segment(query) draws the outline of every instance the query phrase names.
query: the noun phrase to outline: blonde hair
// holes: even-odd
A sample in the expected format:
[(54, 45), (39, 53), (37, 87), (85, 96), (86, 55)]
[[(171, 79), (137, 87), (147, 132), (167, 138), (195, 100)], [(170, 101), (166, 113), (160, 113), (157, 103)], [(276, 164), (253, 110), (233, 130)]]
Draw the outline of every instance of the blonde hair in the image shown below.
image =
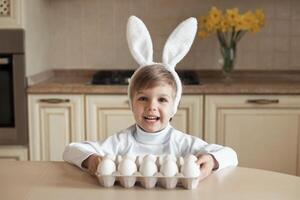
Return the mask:
[(130, 81), (130, 86), (129, 91), (130, 91), (129, 95), (130, 99), (132, 99), (136, 92), (143, 89), (147, 89), (151, 88), (164, 84), (170, 85), (174, 92), (174, 94), (173, 98), (175, 98), (175, 95), (177, 91), (177, 87), (176, 82), (173, 75), (164, 66), (155, 64), (157, 65), (151, 65), (140, 68), (134, 75)]

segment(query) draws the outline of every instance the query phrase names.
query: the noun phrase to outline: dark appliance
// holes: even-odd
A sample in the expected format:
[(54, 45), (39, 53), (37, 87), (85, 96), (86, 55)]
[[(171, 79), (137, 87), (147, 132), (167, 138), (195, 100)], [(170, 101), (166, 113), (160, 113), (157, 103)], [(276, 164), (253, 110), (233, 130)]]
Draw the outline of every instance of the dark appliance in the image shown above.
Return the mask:
[(27, 125), (26, 92), (25, 71), (24, 48), (24, 31), (21, 29), (10, 29), (6, 30), (1, 29), (0, 32), (0, 145), (14, 145), (27, 144), (28, 139), (27, 134)]

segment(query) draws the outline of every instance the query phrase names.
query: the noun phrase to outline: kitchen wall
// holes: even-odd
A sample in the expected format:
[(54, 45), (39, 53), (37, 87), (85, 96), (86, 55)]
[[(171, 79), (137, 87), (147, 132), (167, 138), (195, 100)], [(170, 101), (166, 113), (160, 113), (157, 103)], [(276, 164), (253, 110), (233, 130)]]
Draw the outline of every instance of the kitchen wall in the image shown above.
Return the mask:
[(27, 0), (22, 2), (22, 23), (25, 30), (25, 41), (26, 63), (26, 75), (28, 76), (41, 73), (53, 69), (50, 61), (51, 57), (50, 55), (51, 53), (50, 47), (51, 37), (51, 28), (49, 27), (50, 13), (52, 11), (50, 5), (52, 1), (46, 0)]
[[(44, 70), (56, 68), (71, 69), (124, 69), (133, 68), (137, 65), (129, 54), (125, 34), (127, 18), (131, 15), (136, 15), (144, 21), (150, 31), (153, 40), (155, 52), (154, 56), (155, 60), (160, 61), (163, 46), (168, 36), (178, 23), (191, 16), (206, 15), (211, 6), (216, 6), (220, 8), (227, 8), (238, 7), (242, 12), (251, 9), (262, 8), (266, 14), (266, 25), (261, 32), (254, 34), (248, 32), (238, 45), (238, 55), (236, 68), (242, 70), (247, 69), (270, 70), (300, 70), (300, 0), (294, 0), (177, 0), (28, 0), (30, 5), (26, 14), (28, 33), (28, 66), (27, 74), (33, 74)], [(220, 60), (219, 47), (215, 35), (203, 40), (197, 38), (190, 52), (178, 66), (178, 68), (201, 69), (220, 69), (219, 58)], [(33, 8), (34, 12), (30, 13)]]

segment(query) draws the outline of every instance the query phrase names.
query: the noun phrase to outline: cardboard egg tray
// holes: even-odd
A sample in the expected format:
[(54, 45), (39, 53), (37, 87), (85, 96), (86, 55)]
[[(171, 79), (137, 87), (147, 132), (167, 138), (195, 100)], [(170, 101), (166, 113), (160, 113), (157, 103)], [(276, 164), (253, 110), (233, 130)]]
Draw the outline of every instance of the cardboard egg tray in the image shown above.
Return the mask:
[(182, 187), (189, 190), (194, 189), (198, 186), (198, 184), (202, 178), (201, 177), (196, 177), (192, 178), (188, 177), (184, 177), (182, 173), (179, 173), (172, 177), (168, 177), (164, 176), (160, 173), (157, 173), (153, 176), (145, 177), (147, 176), (142, 176), (140, 172), (136, 172), (131, 176), (124, 176), (119, 174), (121, 173), (117, 172), (115, 172), (111, 175), (102, 175), (102, 177), (99, 173), (95, 173), (99, 181), (100, 185), (104, 186), (105, 187), (111, 187), (117, 183), (118, 183), (125, 188), (130, 188), (136, 185), (136, 184), (140, 184), (142, 186), (147, 189), (149, 189), (153, 188), (157, 186), (160, 186), (166, 189), (173, 189), (177, 187)]

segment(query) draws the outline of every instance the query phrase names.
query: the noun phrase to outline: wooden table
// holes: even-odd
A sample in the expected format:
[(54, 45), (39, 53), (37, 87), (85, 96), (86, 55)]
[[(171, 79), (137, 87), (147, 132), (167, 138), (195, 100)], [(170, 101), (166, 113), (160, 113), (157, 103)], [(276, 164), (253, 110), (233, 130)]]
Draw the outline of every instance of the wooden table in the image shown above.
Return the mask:
[(278, 200), (300, 200), (300, 179), (299, 177), (267, 171), (239, 167), (233, 168), (228, 168), (214, 173), (199, 183), (198, 188), (194, 190), (186, 190), (179, 187), (173, 190), (168, 190), (158, 187), (154, 189), (148, 190), (138, 186), (130, 189), (126, 189), (119, 186), (115, 186), (111, 188), (104, 188), (100, 186), (97, 179), (82, 171), (76, 167), (64, 162), (38, 162), (16, 161), (0, 161), (0, 199), (3, 200), (44, 200), (53, 199), (58, 200), (60, 199), (81, 200), (85, 199), (90, 200), (96, 199), (111, 200), (115, 199), (122, 200), (153, 200), (157, 199), (172, 200), (181, 199), (190, 200), (194, 199), (205, 200), (249, 200)]

